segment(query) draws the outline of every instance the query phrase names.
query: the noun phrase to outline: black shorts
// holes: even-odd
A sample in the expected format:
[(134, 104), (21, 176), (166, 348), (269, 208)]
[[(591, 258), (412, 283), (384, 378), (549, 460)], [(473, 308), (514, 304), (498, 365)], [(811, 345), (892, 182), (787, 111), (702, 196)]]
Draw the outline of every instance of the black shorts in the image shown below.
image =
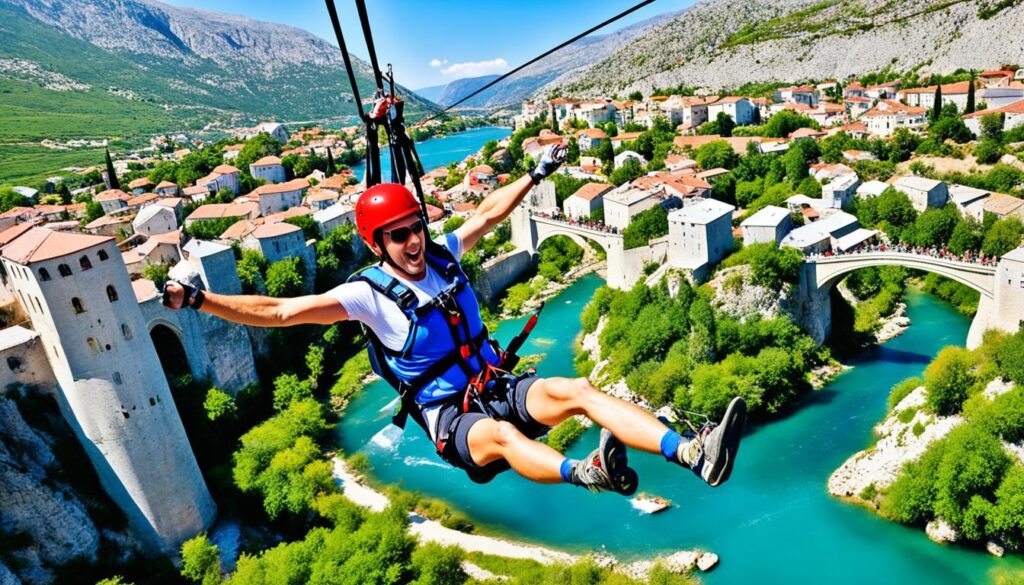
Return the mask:
[(534, 420), (526, 410), (526, 396), (533, 383), (540, 379), (534, 375), (521, 378), (499, 381), (485, 393), (483, 401), (490, 415), (480, 411), (479, 407), (471, 406), (470, 412), (462, 412), (462, 402), (443, 405), (438, 414), (434, 436), (446, 440), (440, 454), (445, 461), (465, 471), (471, 480), (478, 483), (487, 483), (500, 473), (511, 468), (504, 459), (481, 466), (474, 462), (471, 456), (468, 443), (468, 434), (471, 427), (480, 420), (491, 418), (511, 423), (528, 438), (535, 439), (546, 434), (551, 428)]

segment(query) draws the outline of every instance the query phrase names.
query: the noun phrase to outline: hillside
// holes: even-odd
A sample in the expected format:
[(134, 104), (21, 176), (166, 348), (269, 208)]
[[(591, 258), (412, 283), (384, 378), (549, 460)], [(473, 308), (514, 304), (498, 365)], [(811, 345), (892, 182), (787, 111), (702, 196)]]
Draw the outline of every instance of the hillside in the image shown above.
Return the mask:
[[(541, 88), (584, 69), (609, 56), (641, 35), (678, 16), (680, 11), (658, 15), (608, 34), (597, 34), (584, 38), (520, 72), (459, 106), (458, 110), (487, 110), (518, 109), (521, 102), (534, 94)], [(486, 76), (453, 81), (445, 89), (438, 103), (447, 106), (489, 81)], [(565, 26), (565, 35), (568, 39), (610, 15), (601, 10), (598, 16), (591, 15), (586, 18), (574, 18)], [(532, 49), (538, 54), (551, 47), (537, 46)], [(472, 87), (470, 82), (482, 80)]]
[(745, 83), (840, 78), (888, 68), (903, 71), (919, 67), (921, 73), (950, 72), (958, 68), (987, 69), (1024, 60), (1024, 4), (1017, 0), (706, 0), (643, 34), (593, 66), (558, 79), (543, 90), (583, 95), (599, 95), (686, 85), (714, 91), (737, 87)]
[[(340, 52), (331, 44), (301, 29), (222, 13), (171, 6), (151, 0), (79, 0), (71, 3), (46, 0), (0, 0), (0, 81), (0, 142), (55, 138), (124, 136), (171, 130), (174, 123), (196, 128), (215, 120), (239, 124), (272, 117), (285, 122), (350, 117), (354, 110)], [(369, 65), (353, 57), (363, 95), (372, 87)], [(411, 94), (409, 111), (412, 117), (435, 107), (429, 102)]]

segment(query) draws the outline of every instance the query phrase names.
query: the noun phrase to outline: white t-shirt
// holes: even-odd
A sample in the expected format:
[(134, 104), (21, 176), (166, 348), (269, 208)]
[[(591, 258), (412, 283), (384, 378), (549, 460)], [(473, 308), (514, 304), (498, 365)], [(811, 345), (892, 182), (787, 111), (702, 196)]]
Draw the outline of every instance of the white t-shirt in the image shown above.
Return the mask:
[[(366, 282), (358, 281), (339, 285), (326, 293), (338, 300), (348, 314), (350, 319), (359, 321), (369, 327), (387, 348), (396, 351), (401, 350), (409, 334), (409, 320), (393, 301), (375, 290)], [(450, 284), (427, 263), (425, 277), (417, 281), (411, 281), (391, 272), (387, 272), (415, 293), (421, 307)], [(457, 260), (462, 256), (462, 243), (456, 234), (448, 233), (434, 241), (449, 250)]]

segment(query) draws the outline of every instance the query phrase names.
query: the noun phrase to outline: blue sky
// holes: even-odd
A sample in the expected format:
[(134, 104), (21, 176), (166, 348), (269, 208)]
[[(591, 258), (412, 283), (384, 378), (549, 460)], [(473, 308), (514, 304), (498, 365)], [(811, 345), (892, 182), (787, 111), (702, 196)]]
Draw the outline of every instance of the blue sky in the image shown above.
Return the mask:
[[(563, 41), (635, 4), (635, 0), (523, 0), (492, 2), (461, 0), (367, 0), (379, 60), (393, 63), (398, 82), (414, 89), (446, 83), (458, 78), (505, 72)], [(319, 0), (165, 0), (172, 4), (243, 15), (259, 20), (282, 23), (305, 29), (335, 44), (334, 36), (324, 2)], [(350, 51), (361, 57), (367, 57), (354, 4), (351, 0), (335, 0)], [(695, 0), (658, 0), (603, 30), (608, 32), (662, 13), (679, 10), (693, 4)]]

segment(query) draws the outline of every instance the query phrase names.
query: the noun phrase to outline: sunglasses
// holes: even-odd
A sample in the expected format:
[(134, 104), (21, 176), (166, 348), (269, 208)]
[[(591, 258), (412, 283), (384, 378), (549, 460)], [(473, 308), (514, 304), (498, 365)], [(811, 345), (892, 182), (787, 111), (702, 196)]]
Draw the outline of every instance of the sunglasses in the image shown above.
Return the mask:
[(422, 219), (419, 219), (408, 226), (405, 226), (388, 231), (382, 233), (389, 235), (392, 241), (396, 243), (404, 243), (413, 233), (418, 234), (423, 231), (423, 223)]

